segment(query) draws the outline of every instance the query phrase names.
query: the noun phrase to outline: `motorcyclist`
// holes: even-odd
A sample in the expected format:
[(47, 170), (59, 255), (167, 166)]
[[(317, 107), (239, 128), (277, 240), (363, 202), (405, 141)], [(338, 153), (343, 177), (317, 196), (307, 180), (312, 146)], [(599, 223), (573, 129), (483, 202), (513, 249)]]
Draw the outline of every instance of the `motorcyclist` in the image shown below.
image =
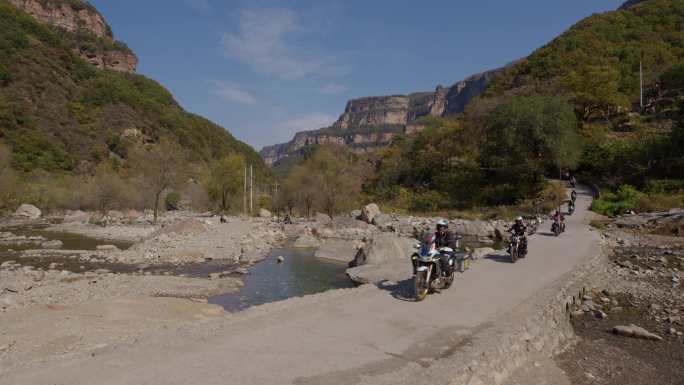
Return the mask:
[(558, 208), (555, 213), (552, 217), (553, 220), (558, 222), (559, 223), (561, 232), (564, 232), (565, 230), (565, 218), (564, 216)]
[(575, 209), (575, 204), (574, 200), (570, 200), (569, 202), (568, 200), (568, 214), (571, 215), (574, 213)]
[(571, 199), (573, 203), (576, 201), (577, 197), (577, 192), (573, 189), (571, 193)]
[(522, 217), (518, 216), (513, 224), (509, 230), (513, 234), (519, 237), (520, 241), (520, 250), (523, 255), (527, 253), (527, 239), (526, 235), (527, 231), (527, 227), (524, 222)]
[[(455, 252), (458, 247), (458, 239), (453, 232), (448, 230), (449, 221), (445, 219), (442, 219), (437, 222), (436, 228), (435, 239), (435, 245), (437, 249), (444, 247), (451, 248)], [(442, 271), (447, 274), (449, 273), (449, 255), (442, 254), (440, 259)]]

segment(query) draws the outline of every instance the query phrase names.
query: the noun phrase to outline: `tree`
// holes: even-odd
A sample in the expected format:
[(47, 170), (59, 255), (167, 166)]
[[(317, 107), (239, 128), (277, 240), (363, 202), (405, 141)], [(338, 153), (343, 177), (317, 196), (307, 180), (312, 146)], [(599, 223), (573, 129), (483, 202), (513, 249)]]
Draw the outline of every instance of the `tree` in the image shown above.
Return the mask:
[(89, 205), (99, 210), (104, 216), (111, 209), (121, 207), (127, 196), (127, 185), (123, 179), (107, 164), (101, 164), (96, 170), (94, 175), (85, 182), (86, 186), (85, 190), (87, 191), (86, 199)]
[(506, 203), (511, 204), (522, 198), (536, 195), (543, 186), (543, 172), (549, 166), (561, 167), (574, 166), (579, 159), (582, 146), (577, 129), (577, 123), (571, 107), (566, 100), (556, 97), (534, 96), (513, 99), (496, 108), (488, 118), (485, 144), (481, 157), (481, 162), (487, 171), (491, 191), (488, 194), (490, 203)]
[(298, 206), (301, 212), (310, 218), (318, 193), (318, 188), (314, 177), (309, 166), (309, 159), (303, 164), (294, 167), (283, 182), (283, 187), (282, 198), (290, 212), (293, 207)]
[(586, 121), (592, 117), (594, 113), (599, 112), (605, 115), (610, 114), (615, 111), (620, 107), (625, 107), (629, 105), (629, 100), (619, 91), (620, 77), (620, 73), (616, 66), (581, 66), (579, 69), (571, 71), (565, 78), (565, 83), (572, 93), (574, 102), (577, 107), (577, 111), (578, 115), (582, 121)]
[(154, 223), (156, 224), (158, 220), (158, 213), (161, 202), (162, 194), (166, 191), (173, 188), (178, 188), (187, 180), (188, 176), (187, 160), (185, 159), (183, 150), (177, 143), (163, 137), (159, 142), (155, 144), (137, 148), (134, 152), (131, 160), (136, 172), (141, 176), (146, 191), (152, 198), (154, 210)]
[(243, 189), (245, 164), (245, 160), (243, 156), (237, 154), (233, 154), (224, 157), (216, 162), (211, 168), (207, 182), (207, 190), (211, 199), (219, 204), (221, 211), (228, 211), (231, 206), (230, 198), (235, 196)]
[(351, 208), (357, 201), (361, 192), (362, 180), (360, 166), (354, 155), (339, 147), (320, 147), (304, 165), (305, 168), (313, 178), (313, 185), (317, 190), (316, 199), (320, 208), (331, 217), (339, 211)]

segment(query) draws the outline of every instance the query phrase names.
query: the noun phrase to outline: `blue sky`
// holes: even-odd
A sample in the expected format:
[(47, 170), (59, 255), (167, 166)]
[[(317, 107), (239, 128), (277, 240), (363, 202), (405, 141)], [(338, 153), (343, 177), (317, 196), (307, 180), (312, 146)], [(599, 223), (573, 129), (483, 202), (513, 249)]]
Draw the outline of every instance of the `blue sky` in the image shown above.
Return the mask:
[(474, 73), (498, 67), (530, 53), (581, 19), (593, 13), (616, 9), (623, 0), (425, 0), (311, 0), (289, 1), (255, 0), (91, 0), (112, 26), (116, 37), (129, 45), (141, 59), (138, 72), (156, 80), (169, 89), (186, 110), (205, 116), (228, 129), (232, 134), (259, 150), (262, 146), (288, 141), (295, 132), (323, 127), (333, 122), (343, 112), (346, 100), (357, 97), (433, 90), (437, 84), (449, 85)]

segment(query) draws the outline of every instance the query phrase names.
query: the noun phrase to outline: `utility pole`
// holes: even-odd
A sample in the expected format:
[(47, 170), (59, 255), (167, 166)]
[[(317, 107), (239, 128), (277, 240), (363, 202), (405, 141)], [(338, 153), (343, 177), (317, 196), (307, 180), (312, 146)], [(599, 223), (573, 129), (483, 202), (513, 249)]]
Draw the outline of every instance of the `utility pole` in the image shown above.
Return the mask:
[(640, 65), (639, 69), (640, 73), (640, 106), (642, 110), (644, 106), (643, 91), (643, 71), (642, 62), (640, 59)]
[(250, 166), (250, 213), (253, 213), (253, 167), (251, 163)]
[(243, 214), (246, 215), (247, 213), (247, 167), (245, 164), (244, 170), (244, 174), (243, 193)]

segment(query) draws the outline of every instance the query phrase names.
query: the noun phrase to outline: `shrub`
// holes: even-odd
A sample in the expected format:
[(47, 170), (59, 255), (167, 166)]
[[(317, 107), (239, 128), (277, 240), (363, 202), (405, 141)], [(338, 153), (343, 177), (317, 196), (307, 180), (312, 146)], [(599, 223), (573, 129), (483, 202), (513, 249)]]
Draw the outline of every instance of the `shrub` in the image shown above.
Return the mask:
[(598, 213), (612, 217), (637, 208), (638, 203), (643, 201), (646, 197), (645, 193), (640, 192), (632, 186), (628, 185), (622, 185), (616, 193), (606, 192), (600, 198), (595, 200), (592, 204), (592, 210)]
[(181, 195), (177, 192), (174, 191), (167, 194), (165, 198), (165, 206), (167, 211), (171, 211), (178, 210), (179, 208), (179, 204), (181, 200)]

